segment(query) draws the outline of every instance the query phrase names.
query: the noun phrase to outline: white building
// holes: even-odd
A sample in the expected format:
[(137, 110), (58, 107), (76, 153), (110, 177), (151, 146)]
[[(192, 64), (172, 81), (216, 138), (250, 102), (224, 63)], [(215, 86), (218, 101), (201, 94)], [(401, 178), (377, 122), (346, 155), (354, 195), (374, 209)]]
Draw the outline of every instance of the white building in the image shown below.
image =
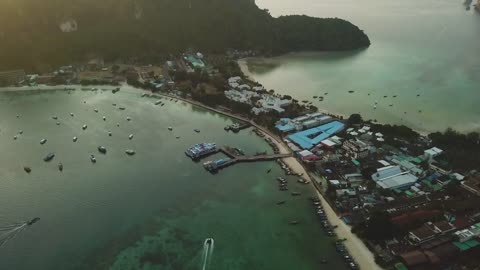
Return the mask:
[(376, 182), (378, 186), (379, 186), (385, 189), (402, 189), (407, 188), (414, 184), (419, 179), (413, 175), (408, 172), (403, 172), (399, 166), (387, 166), (382, 168), (377, 169), (377, 172), (372, 175), (372, 180)]
[(424, 152), (424, 156), (426, 160), (430, 162), (433, 161), (433, 157), (434, 158), (440, 155), (440, 154), (444, 151), (436, 147), (433, 147), (433, 148), (425, 150)]

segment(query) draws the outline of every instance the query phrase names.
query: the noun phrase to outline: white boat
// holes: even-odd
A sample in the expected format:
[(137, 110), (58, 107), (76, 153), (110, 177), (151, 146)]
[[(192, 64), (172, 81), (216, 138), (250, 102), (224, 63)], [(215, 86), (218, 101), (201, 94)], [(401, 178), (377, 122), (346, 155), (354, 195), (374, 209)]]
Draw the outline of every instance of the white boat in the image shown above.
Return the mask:
[(131, 121), (131, 117), (126, 117), (127, 122), (128, 121)]
[(73, 142), (76, 142), (78, 139), (75, 135), (73, 138)]
[(130, 140), (133, 139), (133, 134), (130, 134), (129, 137)]
[(92, 163), (96, 163), (96, 159), (94, 155), (92, 155), (91, 154), (90, 159)]
[(59, 118), (56, 116), (51, 117), (55, 120), (57, 120)]
[(75, 115), (72, 113), (70, 113), (70, 116), (73, 117)]
[(131, 155), (129, 156), (135, 155), (136, 152), (134, 150), (128, 149), (125, 151), (127, 155)]
[(112, 136), (112, 132), (108, 132), (108, 135), (111, 136)]
[(46, 139), (42, 139), (40, 142), (41, 145), (45, 144), (47, 141)]
[(95, 108), (94, 110), (97, 114), (98, 113), (98, 109)]
[(106, 121), (106, 117), (104, 116), (102, 117), (104, 121)]
[(87, 129), (87, 125), (85, 123), (82, 127), (83, 130)]
[(168, 130), (172, 131), (174, 129), (172, 127), (168, 127)]
[(18, 137), (16, 135), (12, 138), (15, 140), (17, 140)]

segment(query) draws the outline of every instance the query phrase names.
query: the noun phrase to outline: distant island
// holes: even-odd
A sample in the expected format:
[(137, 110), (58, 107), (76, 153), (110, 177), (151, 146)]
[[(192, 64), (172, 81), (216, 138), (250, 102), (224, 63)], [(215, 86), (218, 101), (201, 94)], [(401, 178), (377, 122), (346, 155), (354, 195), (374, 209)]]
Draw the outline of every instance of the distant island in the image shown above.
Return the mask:
[(0, 1), (0, 70), (19, 68), (38, 70), (85, 59), (94, 56), (102, 57), (108, 61), (120, 58), (137, 57), (162, 57), (171, 53), (179, 53), (190, 47), (208, 53), (223, 53), (228, 49), (248, 50), (265, 55), (275, 55), (295, 51), (329, 51), (352, 50), (370, 46), (370, 40), (364, 32), (350, 22), (336, 18), (314, 18), (306, 16), (283, 16), (275, 19), (268, 12), (257, 7), (253, 0), (104, 0), (100, 1), (88, 0), (57, 1), (53, 0), (36, 1), (31, 0), (23, 1)]

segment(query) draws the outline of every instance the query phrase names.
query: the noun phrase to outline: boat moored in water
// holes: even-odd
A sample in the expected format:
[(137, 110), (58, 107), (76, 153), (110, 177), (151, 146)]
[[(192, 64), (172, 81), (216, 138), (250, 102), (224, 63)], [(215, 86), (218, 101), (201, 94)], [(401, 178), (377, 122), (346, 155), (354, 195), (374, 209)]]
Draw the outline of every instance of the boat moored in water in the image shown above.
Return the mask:
[(46, 162), (51, 161), (55, 156), (55, 154), (53, 153), (49, 153), (42, 159)]
[(90, 159), (92, 163), (96, 163), (96, 159), (94, 155), (92, 155), (91, 154)]
[(99, 152), (103, 154), (106, 154), (107, 150), (104, 146), (99, 146), (98, 149)]
[(172, 127), (168, 127), (168, 130), (171, 131), (174, 129)]
[(130, 156), (135, 155), (136, 152), (135, 151), (131, 149), (127, 149), (125, 152), (126, 154)]
[(63, 164), (61, 163), (59, 163), (58, 166), (59, 171), (63, 171)]
[(46, 139), (42, 139), (40, 142), (41, 145), (45, 144), (47, 141)]
[(30, 173), (31, 172), (31, 168), (27, 166), (24, 167), (25, 172)]
[(41, 219), (38, 217), (36, 217), (26, 223), (29, 227), (30, 226), (39, 221)]
[(86, 130), (87, 129), (87, 125), (85, 123), (82, 127), (83, 130)]
[(73, 142), (76, 142), (78, 139), (75, 135), (73, 138)]
[(133, 134), (130, 134), (129, 137), (130, 140), (134, 139), (133, 138)]

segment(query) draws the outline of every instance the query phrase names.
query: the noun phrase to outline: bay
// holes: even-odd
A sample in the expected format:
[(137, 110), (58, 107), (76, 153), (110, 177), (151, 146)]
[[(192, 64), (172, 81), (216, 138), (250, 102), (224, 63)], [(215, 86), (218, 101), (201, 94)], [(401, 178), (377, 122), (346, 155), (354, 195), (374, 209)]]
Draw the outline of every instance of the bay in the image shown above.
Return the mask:
[[(304, 14), (317, 17), (337, 17), (348, 20), (366, 32), (372, 43), (369, 48), (352, 52), (298, 53), (267, 59), (248, 59), (249, 77), (282, 94), (289, 94), (300, 100), (311, 100), (313, 96), (325, 96), (324, 102), (314, 101), (314, 105), (321, 109), (345, 115), (360, 113), (367, 119), (375, 119), (383, 123), (404, 124), (423, 132), (429, 132), (441, 130), (451, 127), (463, 132), (480, 131), (480, 106), (480, 58), (477, 54), (480, 50), (480, 12), (473, 9), (467, 11), (462, 1), (434, 0), (416, 1), (412, 0), (400, 1), (368, 0), (359, 2), (350, 0), (256, 0), (257, 5), (268, 10), (275, 16), (294, 14)], [(376, 100), (379, 104), (374, 108)]]
[[(241, 148), (248, 154), (272, 149), (249, 129), (236, 134), (224, 132), (223, 126), (233, 123), (231, 119), (179, 102), (163, 99), (165, 106), (153, 105), (158, 98), (140, 98), (142, 91), (124, 86), (120, 92), (113, 94), (109, 91), (27, 91), (0, 92), (0, 227), (39, 216), (39, 221), (26, 229), (0, 248), (0, 269), (192, 269), (202, 269), (202, 251), (205, 238), (212, 237), (216, 242), (208, 269), (317, 269), (322, 259), (328, 259), (331, 269), (343, 269), (344, 265), (334, 250), (331, 239), (325, 236), (307, 197), (313, 195), (311, 187), (299, 185), (294, 177), (290, 178), (290, 191), (302, 191), (302, 197), (293, 197), (288, 193), (278, 191), (275, 177), (285, 175), (276, 163), (271, 162), (234, 165), (215, 175), (207, 173), (200, 164), (193, 162), (184, 155), (185, 149), (195, 143), (213, 141), (220, 145), (231, 145)], [(56, 153), (52, 162), (43, 162), (43, 157), (50, 152)], [(107, 155), (102, 155), (96, 150), (99, 145), (107, 147)], [(133, 149), (138, 153), (134, 156), (126, 156), (125, 149)], [(89, 158), (92, 153), (97, 157), (97, 164), (92, 164)], [(33, 170), (29, 175), (22, 169), (29, 165)], [(60, 161), (64, 166), (63, 172), (59, 172), (57, 166)], [(287, 200), (284, 206), (277, 206), (276, 201)], [(295, 226), (288, 224), (293, 219), (301, 223)], [(44, 145), (39, 144), (42, 138), (48, 139)], [(73, 136), (79, 137), (76, 143), (72, 141)], [(132, 140), (127, 139), (129, 134), (135, 135)], [(82, 131), (84, 123), (89, 127)]]

